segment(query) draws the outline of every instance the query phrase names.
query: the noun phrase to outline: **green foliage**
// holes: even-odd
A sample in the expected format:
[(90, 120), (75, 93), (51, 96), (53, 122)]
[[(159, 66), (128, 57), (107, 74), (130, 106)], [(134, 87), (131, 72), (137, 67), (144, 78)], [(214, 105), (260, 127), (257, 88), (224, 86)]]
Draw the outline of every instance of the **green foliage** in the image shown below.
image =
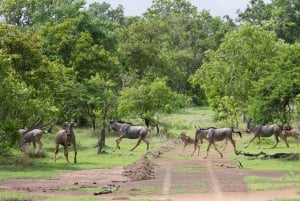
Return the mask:
[(245, 11), (239, 13), (239, 21), (244, 22), (248, 22), (265, 26), (269, 29), (275, 31), (278, 37), (284, 39), (288, 43), (292, 44), (300, 39), (300, 34), (299, 27), (300, 21), (298, 13), (300, 6), (300, 1), (273, 0), (270, 4), (265, 4), (263, 0), (251, 0)]
[(300, 92), (300, 83), (299, 79), (300, 75), (300, 62), (299, 58), (300, 46), (297, 42), (297, 44), (288, 46), (282, 53), (279, 57), (279, 62), (273, 65), (277, 65), (273, 73), (259, 80), (258, 84), (254, 88), (254, 92), (251, 98), (250, 116), (258, 122), (265, 123), (273, 122), (275, 120), (279, 121), (283, 125), (291, 125), (291, 121), (294, 119), (296, 111), (293, 107), (297, 106), (296, 99), (297, 96)]
[[(240, 25), (235, 25), (229, 17), (212, 17), (207, 10), (200, 11), (187, 0), (155, 0), (149, 9), (140, 17), (124, 17), (123, 6), (118, 6), (115, 10), (107, 3), (94, 3), (85, 8), (86, 1), (80, 0), (41, 1), (33, 0), (1, 0), (0, 5), (0, 14), (3, 20), (0, 25), (0, 101), (0, 154), (7, 152), (14, 144), (20, 136), (15, 132), (18, 128), (31, 125), (39, 115), (44, 126), (50, 121), (57, 122), (74, 119), (85, 125), (92, 125), (94, 129), (99, 125), (105, 126), (107, 118), (116, 116), (118, 112), (123, 117), (152, 117), (158, 121), (157, 113), (162, 112), (170, 113), (190, 102), (190, 96), (194, 103), (205, 105), (209, 103), (215, 112), (214, 119), (221, 125), (237, 125), (241, 114), (248, 113), (258, 121), (263, 122), (279, 121), (287, 125), (299, 116), (299, 83), (297, 78), (299, 74), (298, 45), (293, 43), (299, 40), (299, 19), (297, 15), (300, 3), (296, 1), (274, 0), (269, 5), (260, 0), (251, 0), (245, 12), (240, 12)], [(176, 128), (181, 129), (185, 128), (183, 121), (177, 121)], [(293, 45), (289, 46), (276, 39), (278, 37)], [(169, 122), (164, 122), (168, 131)], [(298, 108), (298, 113), (293, 112)], [(264, 117), (264, 113), (270, 114)]]
[[(285, 50), (286, 45), (280, 41), (276, 41), (276, 37), (274, 33), (264, 30), (261, 26), (245, 24), (241, 26), (237, 29), (226, 36), (218, 51), (207, 51), (207, 59), (202, 66), (190, 80), (193, 85), (200, 85), (205, 92), (209, 103), (215, 113), (216, 120), (222, 120), (229, 121), (228, 124), (233, 125), (232, 120), (236, 119), (238, 114), (244, 114), (252, 106), (252, 102), (248, 100), (258, 94), (253, 90), (259, 82), (267, 77), (274, 76), (278, 68), (276, 64), (280, 59), (280, 52)], [(276, 77), (277, 84), (282, 84), (283, 80)], [(270, 120), (276, 120), (271, 116), (264, 118)], [(260, 100), (258, 97), (256, 100)]]
[(165, 112), (169, 113), (180, 107), (186, 106), (189, 102), (188, 98), (174, 92), (167, 86), (166, 82), (166, 78), (157, 78), (152, 81), (146, 80), (142, 80), (139, 84), (132, 87), (128, 87), (123, 89), (121, 93), (118, 109), (120, 116), (133, 117), (143, 117), (152, 118), (156, 113), (161, 112)]

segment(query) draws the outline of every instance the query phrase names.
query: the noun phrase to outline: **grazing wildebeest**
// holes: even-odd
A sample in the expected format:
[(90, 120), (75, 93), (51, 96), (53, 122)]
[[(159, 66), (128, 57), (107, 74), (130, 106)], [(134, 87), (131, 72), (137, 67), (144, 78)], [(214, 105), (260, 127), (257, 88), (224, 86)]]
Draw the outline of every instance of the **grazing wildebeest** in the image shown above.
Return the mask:
[(137, 144), (129, 151), (133, 151), (138, 145), (139, 147), (140, 142), (143, 141), (147, 144), (147, 150), (149, 150), (149, 142), (145, 139), (147, 135), (149, 130), (147, 127), (143, 126), (134, 126), (130, 124), (115, 120), (112, 120), (108, 123), (110, 123), (110, 127), (109, 128), (114, 130), (116, 131), (120, 134), (119, 138), (117, 138), (116, 142), (116, 146), (113, 151), (114, 151), (118, 148), (119, 150), (120, 148), (119, 144), (123, 138), (134, 139), (138, 139), (138, 140)]
[(250, 125), (251, 121), (250, 119), (247, 123), (247, 132), (253, 132), (254, 136), (253, 137), (245, 147), (246, 149), (256, 137), (257, 138), (259, 139), (259, 149), (260, 147), (260, 137), (271, 137), (273, 134), (275, 138), (275, 144), (271, 147), (274, 148), (277, 146), (277, 145), (279, 141), (279, 136), (284, 141), (287, 147), (289, 147), (289, 146), (286, 140), (287, 139), (282, 136), (282, 130), (277, 124), (267, 125), (261, 126), (263, 125), (258, 125), (252, 126)]
[(220, 155), (222, 159), (223, 155), (218, 149), (215, 143), (217, 141), (229, 140), (232, 144), (234, 149), (234, 152), (237, 153), (235, 140), (234, 142), (232, 133), (238, 133), (242, 138), (241, 132), (237, 131), (233, 131), (235, 130), (232, 128), (209, 128), (208, 131), (207, 135), (207, 139), (209, 144), (207, 148), (207, 153), (205, 157), (203, 158), (207, 158), (208, 157), (208, 153), (211, 145), (213, 145), (216, 151), (220, 154)]
[(30, 145), (31, 141), (33, 143), (33, 147), (36, 148), (36, 143), (38, 144), (38, 148), (36, 149), (35, 154), (38, 154), (42, 148), (43, 144), (41, 141), (41, 139), (43, 135), (43, 131), (40, 129), (19, 129), (18, 131), (21, 135), (22, 133), (21, 142), (21, 150), (25, 152), (25, 148), (24, 147), (25, 143), (29, 143)]
[(179, 137), (183, 144), (182, 150), (182, 154), (184, 154), (184, 151), (187, 145), (191, 144), (195, 144), (195, 140), (189, 136), (187, 136), (185, 132), (182, 132)]
[(67, 162), (69, 163), (68, 156), (68, 146), (71, 146), (72, 144), (74, 151), (74, 163), (77, 163), (77, 155), (76, 142), (75, 135), (73, 129), (74, 123), (72, 122), (66, 122), (62, 125), (66, 127), (64, 128), (66, 129), (58, 131), (56, 136), (55, 143), (56, 144), (55, 149), (55, 155), (54, 159), (56, 164), (56, 157), (59, 150), (59, 145), (62, 145), (64, 148), (64, 155)]

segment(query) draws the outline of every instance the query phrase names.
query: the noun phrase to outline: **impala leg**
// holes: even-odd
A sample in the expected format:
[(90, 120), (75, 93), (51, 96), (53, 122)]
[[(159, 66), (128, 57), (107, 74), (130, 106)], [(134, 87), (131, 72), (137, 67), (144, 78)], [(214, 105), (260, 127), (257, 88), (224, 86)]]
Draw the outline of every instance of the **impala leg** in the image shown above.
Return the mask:
[[(287, 141), (287, 137), (281, 134), (280, 137), (285, 143), (286, 144), (286, 147), (289, 147), (289, 145)], [(295, 138), (295, 139), (297, 139)], [(294, 136), (295, 137), (295, 136)]]
[(184, 153), (185, 149), (187, 145), (186, 142), (183, 146), (182, 151), (182, 156)]

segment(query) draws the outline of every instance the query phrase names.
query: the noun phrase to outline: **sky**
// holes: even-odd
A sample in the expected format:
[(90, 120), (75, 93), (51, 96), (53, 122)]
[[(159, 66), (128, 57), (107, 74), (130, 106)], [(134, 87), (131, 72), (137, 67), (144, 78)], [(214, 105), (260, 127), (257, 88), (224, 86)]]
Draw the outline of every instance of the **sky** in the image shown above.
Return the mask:
[[(236, 11), (239, 9), (242, 11), (244, 11), (249, 3), (250, 0), (190, 0), (191, 4), (197, 7), (199, 12), (205, 9), (205, 10), (209, 10), (210, 14), (213, 16), (218, 16), (222, 17), (225, 15), (229, 15), (232, 19), (236, 19), (237, 17)], [(125, 16), (134, 16), (138, 15), (139, 16), (145, 12), (146, 12), (147, 8), (151, 7), (152, 3), (152, 0), (86, 0), (88, 4), (94, 2), (102, 3), (104, 1), (108, 3), (113, 7), (111, 8), (115, 8), (119, 5), (123, 5), (124, 9), (124, 12)], [(264, 0), (266, 4), (267, 3), (270, 3), (271, 0)]]

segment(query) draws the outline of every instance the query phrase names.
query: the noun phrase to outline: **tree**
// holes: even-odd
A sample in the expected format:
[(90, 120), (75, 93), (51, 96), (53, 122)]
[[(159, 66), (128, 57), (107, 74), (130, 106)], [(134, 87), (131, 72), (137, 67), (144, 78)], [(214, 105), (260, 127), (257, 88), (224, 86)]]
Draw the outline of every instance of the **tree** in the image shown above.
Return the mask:
[(299, 58), (300, 50), (300, 43), (295, 43), (297, 44), (287, 46), (282, 50), (277, 62), (272, 65), (277, 65), (273, 72), (265, 77), (262, 77), (254, 87), (253, 90), (253, 95), (250, 100), (250, 106), (249, 111), (250, 117), (263, 124), (276, 121), (281, 123), (282, 126), (291, 126), (291, 121), (295, 120), (295, 115), (297, 111), (295, 110), (295, 106), (298, 107), (296, 102), (298, 94), (300, 94), (300, 62)]
[(124, 88), (121, 92), (119, 101), (118, 110), (119, 116), (128, 118), (132, 117), (134, 118), (139, 117), (145, 120), (146, 126), (148, 121), (154, 119), (156, 114), (160, 112), (166, 112), (168, 113), (173, 111), (177, 108), (182, 107), (188, 104), (190, 100), (188, 97), (178, 94), (172, 91), (166, 84), (167, 80), (166, 78), (157, 78), (153, 81), (145, 79), (138, 82), (133, 86)]
[[(200, 92), (191, 89), (190, 83), (187, 82), (189, 75), (194, 73), (204, 58), (204, 52), (208, 49), (216, 49), (219, 45), (226, 32), (234, 27), (232, 20), (222, 21), (221, 18), (215, 18), (210, 15), (208, 11), (198, 13), (196, 7), (192, 5), (189, 1), (181, 0), (172, 1), (167, 0), (161, 1), (153, 1), (153, 5), (149, 8), (142, 18), (132, 20), (128, 26), (121, 29), (120, 34), (120, 45), (121, 61), (124, 67), (121, 75), (127, 74), (127, 80), (122, 82), (128, 85), (136, 78), (142, 78), (147, 77), (151, 79), (158, 77), (168, 77), (168, 84), (174, 91), (184, 94), (188, 94), (195, 97), (194, 100), (199, 104), (198, 100), (205, 99)], [(198, 96), (202, 97), (196, 98)]]
[(36, 0), (2, 0), (0, 3), (0, 13), (4, 18), (6, 23), (19, 27), (26, 28), (34, 27), (38, 27), (47, 23), (50, 24), (55, 24), (60, 23), (69, 18), (76, 17), (79, 13), (80, 9), (82, 9), (84, 5), (84, 0), (46, 0), (42, 1)]
[(291, 44), (299, 40), (300, 36), (300, 29), (299, 31), (300, 21), (299, 17), (300, 1), (273, 0), (270, 4), (266, 4), (261, 0), (251, 0), (245, 11), (239, 13), (239, 22), (249, 22), (253, 24), (258, 24), (266, 26), (269, 29), (275, 31), (278, 37), (284, 39), (286, 42)]
[(225, 37), (223, 42), (217, 51), (213, 51), (211, 50), (206, 52), (207, 57), (204, 63), (190, 79), (191, 83), (195, 85), (198, 84), (204, 90), (209, 103), (215, 114), (216, 120), (233, 119), (238, 114), (246, 113), (249, 106), (249, 98), (254, 95), (252, 90), (259, 80), (267, 76), (276, 70), (277, 66), (272, 65), (278, 57), (278, 55), (284, 46), (283, 41), (277, 41), (275, 33), (264, 30), (262, 26), (246, 24), (233, 31)]

